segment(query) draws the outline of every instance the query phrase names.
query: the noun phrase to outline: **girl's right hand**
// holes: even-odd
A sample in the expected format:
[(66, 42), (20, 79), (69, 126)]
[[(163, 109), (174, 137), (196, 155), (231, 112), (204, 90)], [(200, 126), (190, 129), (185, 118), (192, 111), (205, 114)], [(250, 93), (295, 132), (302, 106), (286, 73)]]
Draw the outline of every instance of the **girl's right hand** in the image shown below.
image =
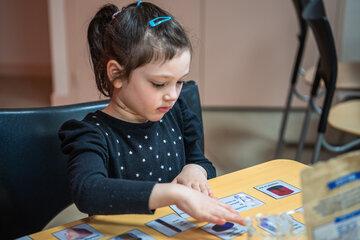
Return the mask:
[(215, 198), (210, 197), (198, 191), (180, 184), (174, 183), (165, 183), (161, 184), (159, 183), (154, 185), (154, 187), (150, 195), (149, 202), (149, 209), (155, 209), (171, 205), (176, 204), (178, 208), (185, 212), (197, 220), (204, 221), (220, 225), (230, 222), (238, 223), (244, 225), (243, 217), (242, 219), (238, 212), (228, 205), (221, 202)]
[(175, 200), (177, 207), (199, 221), (203, 221), (221, 225), (225, 224), (227, 222), (231, 222), (238, 223), (244, 226), (244, 221), (242, 217), (240, 217), (239, 213), (230, 206), (221, 202), (218, 200), (205, 195), (198, 191), (188, 188), (181, 186), (178, 192), (177, 197)]

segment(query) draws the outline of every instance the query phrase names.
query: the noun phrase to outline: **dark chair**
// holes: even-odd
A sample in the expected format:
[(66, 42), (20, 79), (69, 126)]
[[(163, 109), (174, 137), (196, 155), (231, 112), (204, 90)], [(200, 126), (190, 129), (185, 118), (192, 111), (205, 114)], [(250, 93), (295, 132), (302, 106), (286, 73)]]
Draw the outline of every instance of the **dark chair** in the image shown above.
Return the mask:
[(308, 0), (293, 0), (293, 4), (295, 8), (296, 13), (300, 29), (298, 36), (298, 47), (297, 52), (294, 63), (291, 76), (290, 83), (287, 94), (287, 98), (284, 111), (283, 110), (282, 120), (279, 133), (278, 141), (275, 153), (275, 158), (279, 158), (282, 152), (282, 149), (284, 144), (284, 140), (287, 124), (289, 112), (291, 107), (292, 101), (294, 94), (298, 98), (304, 101), (308, 101), (308, 97), (303, 95), (298, 92), (297, 88), (297, 82), (299, 74), (300, 66), (302, 61), (308, 29), (308, 25), (301, 15), (305, 5), (306, 5)]
[[(312, 6), (316, 5), (312, 11), (313, 17), (317, 14), (328, 21), (326, 15), (324, 6), (322, 0), (313, 2), (313, 0), (293, 0), (301, 30), (299, 36), (299, 44), (298, 53), (295, 60), (292, 76), (285, 108), (283, 114), (282, 120), (279, 133), (278, 141), (275, 153), (275, 158), (279, 158), (283, 148), (287, 122), (293, 96), (294, 95), (299, 99), (303, 101), (309, 102), (305, 118), (301, 132), (295, 157), (296, 160), (300, 161), (308, 129), (310, 112), (314, 112), (323, 119), (327, 117), (329, 109), (325, 109), (325, 115), (322, 115), (322, 109), (315, 104), (315, 99), (322, 97), (327, 93), (328, 87), (321, 84), (318, 86), (316, 80), (311, 81), (312, 75), (315, 75), (314, 79), (318, 76), (311, 73), (319, 70), (319, 65), (313, 68), (316, 70), (309, 70), (302, 79), (311, 83), (313, 90), (317, 93), (311, 97), (299, 93), (296, 87), (297, 81), (301, 71), (299, 71), (302, 56), (304, 49), (305, 39), (307, 31), (309, 19), (305, 19), (304, 15), (302, 14), (308, 3), (311, 2)], [(345, 90), (353, 90), (358, 88), (359, 84), (354, 80), (359, 76), (359, 63), (340, 63), (340, 78), (341, 84), (334, 84), (334, 89)], [(360, 139), (356, 139), (342, 146), (334, 146), (329, 144), (325, 141), (321, 140), (323, 146), (327, 149), (333, 152), (343, 152), (349, 150), (358, 145), (359, 145)], [(317, 160), (320, 151), (318, 142), (315, 147), (315, 154), (313, 161)], [(333, 128), (342, 129), (341, 123), (332, 124)], [(327, 27), (330, 31), (331, 39), (328, 40), (334, 42), (332, 35), (330, 25)], [(322, 125), (321, 129), (326, 128), (324, 120), (320, 120)], [(334, 63), (336, 66), (336, 73), (338, 73), (338, 63)], [(324, 73), (320, 73), (320, 78), (323, 78)], [(326, 30), (318, 29), (315, 31), (324, 31)], [(320, 44), (317, 38), (316, 40), (318, 45)], [(319, 137), (323, 139), (323, 134)], [(329, 94), (335, 95), (335, 92)], [(336, 75), (335, 79), (339, 79)], [(336, 52), (334, 48), (335, 54), (336, 58)], [(322, 57), (320, 51), (320, 58)], [(329, 101), (325, 99), (324, 102)], [(321, 39), (325, 41), (327, 39)], [(330, 108), (330, 105), (326, 107)]]
[(72, 118), (81, 120), (87, 113), (103, 108), (107, 105), (107, 101), (88, 103), (56, 107), (21, 109), (0, 109), (0, 137), (2, 141), (0, 148), (0, 172), (1, 210), (0, 214), (1, 236), (5, 239), (13, 238), (39, 231), (57, 214), (72, 203), (67, 183), (66, 168), (67, 157), (61, 153), (57, 132), (62, 123)]
[[(57, 134), (62, 123), (70, 119), (82, 119), (86, 114), (104, 108), (109, 101), (100, 101), (87, 103), (55, 107), (20, 109), (0, 109), (0, 210), (0, 234), (2, 239), (10, 239), (40, 231), (56, 215), (72, 203), (68, 187), (66, 172), (67, 157), (60, 151), (60, 141)], [(183, 87), (182, 94), (190, 107), (202, 120), (198, 87), (194, 81), (189, 81)]]
[[(303, 17), (307, 22), (311, 29), (314, 35), (320, 55), (320, 59), (318, 63), (314, 81), (313, 82), (307, 109), (303, 123), (301, 139), (306, 139), (307, 130), (310, 119), (312, 113), (317, 111), (315, 100), (319, 90), (321, 81), (323, 81), (325, 89), (325, 95), (321, 109), (321, 113), (318, 125), (317, 136), (316, 142), (311, 161), (313, 163), (318, 160), (321, 148), (327, 145), (324, 135), (327, 127), (328, 116), (336, 86), (337, 70), (337, 57), (333, 34), (328, 19), (327, 19), (324, 6), (322, 0), (312, 0), (307, 5), (303, 11)], [(304, 141), (299, 143), (296, 160), (300, 160), (303, 148)]]
[[(181, 92), (181, 94), (184, 98), (187, 104), (193, 112), (197, 115), (201, 122), (202, 123), (203, 123), (202, 114), (201, 104), (198, 86), (197, 85), (195, 81), (186, 81)], [(201, 124), (202, 130), (201, 128), (202, 135), (201, 144), (202, 150), (204, 153), (204, 137), (203, 124)]]

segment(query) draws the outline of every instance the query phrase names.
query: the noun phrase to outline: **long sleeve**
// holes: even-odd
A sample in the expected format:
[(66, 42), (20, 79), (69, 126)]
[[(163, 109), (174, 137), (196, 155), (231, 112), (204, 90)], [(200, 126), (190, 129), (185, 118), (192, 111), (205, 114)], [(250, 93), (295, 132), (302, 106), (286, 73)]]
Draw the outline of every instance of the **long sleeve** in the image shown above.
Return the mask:
[(107, 148), (107, 141), (100, 129), (89, 123), (82, 121), (71, 120), (63, 124), (59, 132), (59, 137), (62, 142), (62, 150), (64, 154), (69, 155), (68, 166), (68, 176), (70, 188), (74, 201), (80, 211), (87, 213), (91, 215), (98, 214), (115, 214), (138, 213), (153, 213), (148, 207), (149, 196), (156, 182), (130, 180), (118, 178), (112, 178), (108, 174), (108, 170), (109, 152)]
[(191, 111), (185, 101), (179, 97), (178, 102), (181, 112), (181, 126), (182, 124), (184, 142), (186, 159), (186, 164), (198, 164), (206, 170), (208, 179), (216, 177), (216, 171), (213, 165), (204, 155), (202, 150), (201, 141), (203, 133), (203, 129), (202, 124), (200, 120), (193, 111)]

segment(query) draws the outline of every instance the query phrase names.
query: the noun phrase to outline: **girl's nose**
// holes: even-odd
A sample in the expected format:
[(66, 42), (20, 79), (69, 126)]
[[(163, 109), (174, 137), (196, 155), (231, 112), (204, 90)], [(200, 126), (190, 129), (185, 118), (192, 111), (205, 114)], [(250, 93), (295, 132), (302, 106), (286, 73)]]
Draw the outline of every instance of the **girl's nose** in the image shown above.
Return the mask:
[(179, 93), (177, 89), (175, 88), (177, 87), (172, 87), (164, 96), (164, 100), (167, 101), (176, 101), (176, 100), (178, 97)]

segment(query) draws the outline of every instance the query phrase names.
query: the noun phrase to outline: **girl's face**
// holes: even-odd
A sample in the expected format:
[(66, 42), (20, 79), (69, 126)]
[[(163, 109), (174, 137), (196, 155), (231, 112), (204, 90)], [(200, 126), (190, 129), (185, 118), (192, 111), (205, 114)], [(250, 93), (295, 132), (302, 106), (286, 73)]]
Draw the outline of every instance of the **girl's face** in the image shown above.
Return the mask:
[(165, 113), (169, 111), (175, 103), (179, 96), (183, 84), (183, 80), (189, 72), (191, 56), (190, 52), (187, 50), (177, 55), (172, 59), (165, 62), (158, 61), (147, 64), (134, 70), (127, 81), (122, 81), (121, 87), (117, 88), (115, 86), (113, 97), (118, 106), (122, 106), (120, 111), (126, 111), (125, 115), (121, 115), (122, 119), (134, 122), (158, 121), (163, 117)]

